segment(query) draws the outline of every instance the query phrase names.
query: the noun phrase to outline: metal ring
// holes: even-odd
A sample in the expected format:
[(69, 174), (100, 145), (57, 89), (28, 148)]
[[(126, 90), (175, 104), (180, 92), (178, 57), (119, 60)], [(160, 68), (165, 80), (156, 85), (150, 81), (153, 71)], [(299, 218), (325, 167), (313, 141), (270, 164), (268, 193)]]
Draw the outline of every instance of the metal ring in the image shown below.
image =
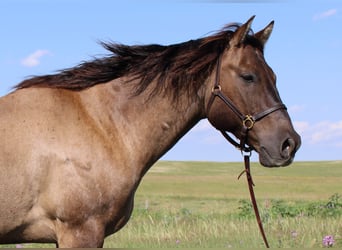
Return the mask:
[(252, 153), (252, 151), (253, 149), (249, 147), (248, 148), (242, 149), (241, 150), (241, 154), (243, 157), (246, 156), (251, 157)]
[(242, 122), (243, 126), (249, 130), (253, 128), (255, 122), (254, 118), (250, 115), (246, 115), (243, 121)]

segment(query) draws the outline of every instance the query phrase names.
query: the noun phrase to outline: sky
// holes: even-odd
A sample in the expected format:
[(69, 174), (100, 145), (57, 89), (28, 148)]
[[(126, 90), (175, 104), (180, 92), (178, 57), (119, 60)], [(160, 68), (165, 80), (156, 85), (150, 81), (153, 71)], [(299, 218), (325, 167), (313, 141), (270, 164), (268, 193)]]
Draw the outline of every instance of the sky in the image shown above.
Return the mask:
[[(29, 76), (51, 74), (58, 70), (75, 66), (81, 62), (108, 54), (97, 42), (102, 41), (113, 41), (131, 45), (156, 43), (166, 45), (203, 37), (222, 28), (226, 23), (247, 21), (252, 15), (256, 15), (252, 28), (256, 32), (262, 29), (271, 21), (275, 21), (274, 30), (265, 48), (265, 58), (277, 75), (277, 84), (282, 100), (287, 106), (295, 128), (302, 138), (302, 146), (294, 159), (299, 161), (342, 160), (342, 86), (342, 0), (300, 0), (228, 1), (220, 0), (212, 1), (206, 0), (150, 1), (74, 0), (0, 0), (0, 97), (11, 91), (11, 87)], [(242, 160), (240, 152), (231, 146), (206, 120), (202, 120), (161, 159), (170, 160), (220, 161), (228, 162)], [(258, 161), (254, 152), (252, 160)]]

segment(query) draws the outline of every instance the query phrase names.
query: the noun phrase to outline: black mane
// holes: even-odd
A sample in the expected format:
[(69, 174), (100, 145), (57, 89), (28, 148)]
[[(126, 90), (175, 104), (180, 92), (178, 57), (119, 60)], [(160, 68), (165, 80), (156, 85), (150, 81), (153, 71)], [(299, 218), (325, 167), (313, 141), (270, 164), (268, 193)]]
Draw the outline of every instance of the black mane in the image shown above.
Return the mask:
[[(15, 86), (16, 89), (35, 87), (39, 87), (60, 88), (78, 91), (89, 88), (98, 84), (102, 84), (123, 76), (129, 76), (129, 80), (141, 80), (137, 82), (135, 95), (143, 92), (153, 80), (159, 81), (153, 93), (157, 93), (163, 90), (172, 90), (175, 95), (181, 90), (196, 91), (203, 83), (212, 71), (217, 59), (227, 46), (232, 35), (238, 26), (236, 23), (225, 27), (219, 32), (207, 37), (167, 46), (153, 44), (151, 45), (133, 46), (111, 43), (102, 43), (103, 46), (113, 54), (107, 57), (94, 59), (93, 61), (85, 62), (73, 68), (63, 70), (56, 74), (51, 75), (39, 76), (28, 79)], [(249, 40), (255, 40), (251, 35)]]

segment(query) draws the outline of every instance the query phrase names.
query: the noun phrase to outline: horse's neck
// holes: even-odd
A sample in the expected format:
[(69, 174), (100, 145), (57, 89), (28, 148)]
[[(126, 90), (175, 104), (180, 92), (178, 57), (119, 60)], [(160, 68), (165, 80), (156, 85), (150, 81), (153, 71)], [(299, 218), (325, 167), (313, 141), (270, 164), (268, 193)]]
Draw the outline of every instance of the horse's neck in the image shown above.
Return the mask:
[[(149, 88), (139, 95), (133, 97), (128, 87), (124, 87), (117, 81), (113, 81), (112, 83), (98, 86), (96, 91), (86, 91), (93, 94), (84, 98), (88, 100), (96, 98), (98, 104), (93, 107), (93, 113), (101, 126), (103, 131), (107, 131), (109, 137), (111, 138), (113, 147), (125, 147), (125, 153), (119, 157), (126, 157), (130, 164), (139, 165), (140, 171), (143, 175), (150, 166), (166, 152), (187, 132), (204, 116), (202, 105), (203, 100), (199, 97), (194, 97), (189, 102), (189, 97), (185, 93), (179, 96), (177, 102), (169, 95), (158, 94), (149, 99)], [(98, 106), (102, 106), (100, 111)]]

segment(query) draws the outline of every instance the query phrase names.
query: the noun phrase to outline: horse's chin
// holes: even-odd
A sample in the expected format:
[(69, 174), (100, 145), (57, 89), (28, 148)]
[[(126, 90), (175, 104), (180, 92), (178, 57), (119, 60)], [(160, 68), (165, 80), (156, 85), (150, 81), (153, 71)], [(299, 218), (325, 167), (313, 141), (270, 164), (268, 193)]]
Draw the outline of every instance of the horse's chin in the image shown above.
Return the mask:
[(274, 156), (270, 155), (266, 149), (267, 148), (261, 147), (258, 153), (259, 153), (259, 163), (265, 167), (273, 168), (271, 167), (285, 167), (289, 165), (293, 162), (294, 157), (292, 156), (284, 157), (278, 156)]

